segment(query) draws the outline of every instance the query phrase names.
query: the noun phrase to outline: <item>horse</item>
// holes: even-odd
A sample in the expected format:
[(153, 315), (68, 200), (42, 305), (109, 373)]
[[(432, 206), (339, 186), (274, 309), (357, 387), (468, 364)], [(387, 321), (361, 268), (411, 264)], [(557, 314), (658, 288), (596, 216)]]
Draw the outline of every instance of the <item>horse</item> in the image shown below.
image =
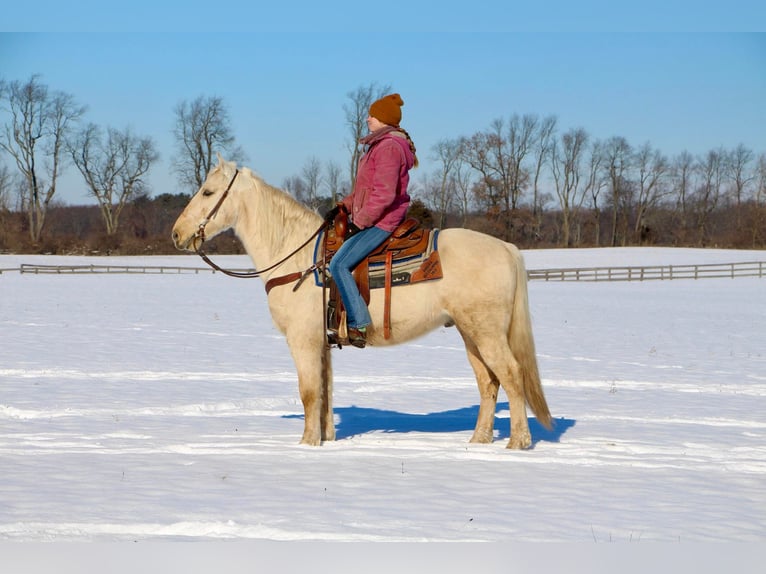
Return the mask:
[[(530, 317), (525, 264), (518, 247), (491, 236), (461, 227), (440, 230), (438, 246), (444, 278), (394, 287), (391, 293), (389, 338), (384, 337), (382, 323), (384, 303), (382, 289), (371, 289), (369, 306), (373, 322), (367, 329), (367, 347), (402, 344), (439, 327), (454, 326), (461, 336), (478, 385), (480, 402), (472, 443), (492, 443), (498, 390), (501, 386), (509, 399), (511, 435), (506, 448), (525, 449), (532, 445), (526, 410), (527, 404), (544, 427), (551, 429), (551, 417), (541, 384)], [(323, 217), (282, 190), (272, 186), (248, 168), (227, 161), (218, 154), (218, 162), (178, 218), (172, 230), (172, 241), (180, 251), (196, 251), (204, 240), (231, 229), (244, 246), (262, 280), (292, 274), (298, 277), (313, 268), (315, 244), (308, 240), (323, 225)], [(270, 289), (267, 298), (273, 322), (285, 338), (297, 370), (299, 392), (304, 410), (304, 429), (300, 444), (315, 446), (335, 439), (332, 397), (333, 389), (331, 352), (325, 328), (323, 288), (314, 281), (297, 281)]]

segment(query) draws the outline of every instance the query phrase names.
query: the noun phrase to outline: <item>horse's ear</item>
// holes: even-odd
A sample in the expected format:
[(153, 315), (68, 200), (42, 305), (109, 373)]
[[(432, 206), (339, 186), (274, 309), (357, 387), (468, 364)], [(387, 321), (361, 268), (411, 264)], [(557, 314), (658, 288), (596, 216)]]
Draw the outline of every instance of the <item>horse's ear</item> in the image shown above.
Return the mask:
[(237, 169), (237, 165), (236, 161), (226, 161), (220, 153), (221, 152), (216, 152), (218, 163), (216, 169), (220, 170), (224, 173), (228, 173), (230, 170), (233, 174)]

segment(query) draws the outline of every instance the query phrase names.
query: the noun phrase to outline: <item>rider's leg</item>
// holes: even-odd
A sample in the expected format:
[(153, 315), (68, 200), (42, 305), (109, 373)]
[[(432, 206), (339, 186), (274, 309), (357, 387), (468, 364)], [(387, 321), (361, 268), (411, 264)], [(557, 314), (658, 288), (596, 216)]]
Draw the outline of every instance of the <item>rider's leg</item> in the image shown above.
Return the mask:
[(360, 231), (345, 240), (343, 244), (333, 257), (329, 266), (330, 272), (336, 284), (347, 313), (347, 323), (349, 328), (362, 329), (371, 323), (371, 319), (367, 306), (358, 289), (352, 274), (353, 270), (364, 258), (384, 241), (391, 233), (376, 227), (370, 227)]

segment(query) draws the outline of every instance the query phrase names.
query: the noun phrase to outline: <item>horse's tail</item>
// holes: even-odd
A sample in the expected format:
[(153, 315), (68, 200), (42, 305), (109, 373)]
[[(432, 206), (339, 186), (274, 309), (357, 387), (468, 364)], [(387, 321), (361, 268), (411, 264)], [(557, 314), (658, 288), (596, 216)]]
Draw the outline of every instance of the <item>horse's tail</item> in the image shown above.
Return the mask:
[(522, 387), (527, 403), (541, 424), (547, 429), (551, 429), (551, 415), (543, 391), (538, 368), (528, 300), (527, 273), (522, 254), (514, 245), (507, 244), (515, 263), (516, 273), (516, 287), (514, 295), (512, 315), (509, 337), (511, 351), (519, 364), (522, 380)]

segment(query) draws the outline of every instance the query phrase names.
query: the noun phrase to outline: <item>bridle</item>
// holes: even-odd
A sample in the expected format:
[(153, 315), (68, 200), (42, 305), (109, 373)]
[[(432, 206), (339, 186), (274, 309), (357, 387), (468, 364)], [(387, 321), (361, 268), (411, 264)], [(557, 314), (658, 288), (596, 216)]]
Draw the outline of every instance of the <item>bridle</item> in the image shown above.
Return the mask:
[(200, 246), (205, 242), (205, 229), (207, 224), (216, 216), (234, 183), (239, 173), (239, 169), (236, 169), (234, 174), (223, 193), (212, 209), (199, 225), (198, 230), (192, 238), (193, 244), (195, 251), (200, 252), (197, 247), (197, 239), (200, 239)]
[[(261, 270), (242, 272), (229, 270), (222, 268), (213, 262), (202, 250), (202, 246), (206, 238), (205, 231), (206, 225), (216, 216), (240, 172), (237, 168), (223, 193), (214, 206), (200, 224), (197, 231), (191, 240), (195, 251), (211, 268), (228, 276), (239, 278), (256, 278), (267, 272), (272, 270), (284, 263), (305, 247), (325, 229), (330, 224), (325, 221), (319, 227), (307, 240), (281, 260)], [(304, 279), (313, 271), (323, 265), (322, 261), (313, 265), (302, 273), (293, 273), (279, 279), (302, 280), (295, 286), (294, 290), (298, 288)]]

